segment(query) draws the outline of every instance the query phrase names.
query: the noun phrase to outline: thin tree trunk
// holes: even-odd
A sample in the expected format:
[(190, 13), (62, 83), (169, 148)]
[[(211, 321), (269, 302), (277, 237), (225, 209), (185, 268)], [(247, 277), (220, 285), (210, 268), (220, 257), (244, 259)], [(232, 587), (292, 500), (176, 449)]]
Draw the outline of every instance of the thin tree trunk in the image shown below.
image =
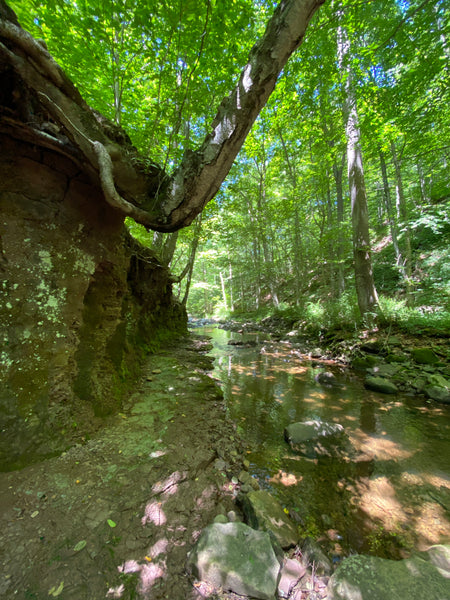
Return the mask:
[(192, 280), (193, 272), (195, 261), (196, 253), (199, 242), (201, 230), (202, 220), (202, 214), (200, 214), (196, 220), (194, 236), (191, 246), (190, 254), (187, 265), (187, 269), (185, 291), (181, 303), (185, 307), (187, 304), (188, 299)]
[(402, 227), (404, 233), (403, 237), (404, 241), (404, 261), (406, 288), (407, 298), (407, 302), (411, 304), (413, 297), (412, 263), (411, 234), (408, 218), (408, 212), (403, 187), (403, 183), (401, 171), (401, 165), (394, 142), (392, 140), (391, 145), (391, 150), (395, 173), (396, 181), (396, 199), (397, 215)]
[(234, 309), (234, 303), (233, 284), (233, 274), (231, 260), (229, 263), (229, 271), (230, 291), (230, 309), (233, 313)]
[(350, 42), (346, 31), (341, 25), (338, 29), (338, 51), (340, 65), (345, 84), (344, 89), (344, 119), (346, 126), (348, 178), (351, 204), (355, 282), (357, 296), (360, 313), (363, 318), (372, 320), (372, 315), (376, 315), (379, 310), (378, 295), (376, 290), (373, 276), (371, 256), (371, 246), (369, 232), (369, 218), (361, 149), (356, 97), (350, 60)]
[(397, 231), (397, 226), (394, 217), (392, 203), (385, 159), (382, 149), (379, 149), (380, 166), (382, 175), (383, 187), (383, 192), (384, 202), (388, 218), (390, 231), (396, 260), (396, 265), (400, 270), (404, 279), (405, 277), (405, 273), (401, 254), (398, 242)]
[(175, 252), (179, 232), (177, 231), (167, 235), (162, 249), (161, 258), (163, 264), (169, 267)]
[(224, 307), (226, 312), (228, 309), (227, 298), (226, 294), (225, 283), (222, 271), (219, 272), (220, 277), (222, 294)]
[(300, 283), (302, 279), (302, 275), (301, 259), (303, 255), (301, 231), (300, 228), (300, 220), (298, 204), (296, 201), (297, 191), (297, 184), (298, 180), (295, 165), (292, 160), (287, 147), (281, 128), (279, 128), (278, 132), (282, 146), (287, 166), (292, 189), (293, 202), (294, 238), (293, 244), (294, 250), (291, 258), (294, 281), (295, 304), (298, 305), (300, 302), (300, 294), (301, 290)]
[(342, 224), (344, 220), (344, 208), (343, 185), (343, 166), (345, 159), (345, 154), (343, 154), (341, 163), (339, 166), (336, 161), (333, 166), (333, 173), (335, 182), (336, 196), (337, 224), (338, 234), (339, 236), (337, 242), (337, 258), (338, 262), (337, 273), (337, 292), (339, 298), (345, 290), (345, 286), (344, 267), (343, 263), (344, 259), (343, 238)]

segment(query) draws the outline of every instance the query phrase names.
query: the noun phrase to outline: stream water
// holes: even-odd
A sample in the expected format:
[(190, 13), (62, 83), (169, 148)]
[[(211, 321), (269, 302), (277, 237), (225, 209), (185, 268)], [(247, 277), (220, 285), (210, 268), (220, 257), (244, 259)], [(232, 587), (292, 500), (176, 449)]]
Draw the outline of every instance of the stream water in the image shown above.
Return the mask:
[[(214, 374), (221, 382), (229, 415), (249, 447), (250, 471), (258, 480), (262, 488), (271, 491), (301, 527), (304, 533), (322, 541), (336, 561), (352, 552), (365, 552), (389, 558), (399, 558), (414, 550), (450, 541), (450, 407), (427, 401), (422, 397), (388, 396), (366, 390), (361, 379), (346, 367), (329, 362), (315, 361), (303, 355), (291, 344), (271, 341), (260, 334), (238, 334), (211, 327), (195, 330), (212, 338), (215, 361)], [(283, 429), (290, 423), (312, 419), (341, 423), (349, 436), (353, 450), (342, 458), (307, 458), (293, 452), (283, 438)], [(337, 386), (324, 386), (316, 382), (315, 377), (323, 370), (334, 372)], [(252, 347), (229, 345), (231, 340), (257, 344)]]

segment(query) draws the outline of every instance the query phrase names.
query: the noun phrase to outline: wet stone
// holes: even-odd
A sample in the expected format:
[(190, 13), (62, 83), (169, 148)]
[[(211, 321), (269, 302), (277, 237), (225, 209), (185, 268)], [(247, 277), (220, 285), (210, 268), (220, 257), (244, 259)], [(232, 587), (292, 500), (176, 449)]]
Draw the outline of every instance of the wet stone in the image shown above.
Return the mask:
[(292, 522), (284, 511), (282, 507), (273, 496), (267, 492), (262, 490), (256, 491), (253, 490), (246, 494), (241, 494), (238, 498), (238, 502), (241, 506), (247, 523), (252, 527), (266, 531), (271, 532), (277, 542), (282, 548), (287, 549), (296, 545), (298, 541), (298, 533), (296, 525)]
[(381, 393), (388, 394), (397, 394), (398, 390), (397, 386), (389, 380), (382, 377), (378, 377), (368, 376), (364, 382), (364, 386), (368, 389)]

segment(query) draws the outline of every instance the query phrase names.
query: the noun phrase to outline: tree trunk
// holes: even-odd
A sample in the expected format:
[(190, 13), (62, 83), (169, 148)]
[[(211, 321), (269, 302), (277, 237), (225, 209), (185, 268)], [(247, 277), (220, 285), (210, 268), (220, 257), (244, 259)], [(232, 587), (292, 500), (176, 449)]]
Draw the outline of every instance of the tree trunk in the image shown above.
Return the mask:
[(404, 194), (401, 170), (401, 165), (394, 142), (391, 142), (391, 150), (395, 173), (396, 181), (396, 200), (397, 216), (401, 223), (404, 234), (404, 272), (406, 284), (407, 302), (410, 303), (412, 299), (413, 286), (412, 275), (412, 261), (411, 238), (411, 233), (408, 218), (408, 213)]
[(201, 230), (202, 220), (202, 213), (197, 218), (195, 226), (194, 237), (191, 245), (191, 249), (190, 254), (187, 265), (187, 270), (185, 267), (186, 275), (186, 282), (185, 291), (181, 302), (182, 306), (186, 306), (189, 295), (192, 279), (193, 272), (195, 261), (196, 253), (199, 242)]
[(371, 258), (371, 247), (369, 233), (369, 225), (367, 199), (366, 193), (357, 109), (356, 95), (353, 83), (353, 75), (350, 62), (350, 44), (346, 30), (341, 26), (338, 30), (338, 52), (341, 71), (344, 79), (344, 119), (346, 126), (348, 178), (351, 204), (355, 282), (359, 309), (362, 317), (367, 318), (377, 313), (379, 309), (377, 292), (374, 283)]
[(219, 272), (220, 277), (222, 294), (223, 300), (223, 304), (226, 312), (228, 309), (228, 307), (226, 293), (224, 277), (223, 276), (222, 271)]
[(341, 163), (339, 166), (336, 161), (333, 166), (333, 173), (335, 182), (336, 196), (337, 226), (338, 234), (339, 236), (337, 242), (337, 258), (338, 262), (337, 273), (337, 293), (339, 298), (345, 290), (344, 263), (343, 233), (342, 228), (342, 224), (344, 220), (344, 209), (343, 186), (343, 166), (345, 159), (345, 154), (343, 154)]
[(325, 0), (286, 0), (280, 3), (268, 23), (265, 33), (253, 48), (236, 87), (228, 97), (223, 100), (202, 145), (194, 152), (188, 151), (172, 176), (168, 177), (161, 169), (137, 156), (122, 132), (88, 107), (73, 84), (68, 79), (43, 46), (20, 27), (14, 14), (4, 1), (0, 0), (0, 62), (5, 68), (9, 67), (16, 77), (15, 89), (11, 90), (11, 111), (15, 111), (13, 98), (27, 90), (44, 113), (48, 113), (64, 133), (53, 138), (43, 135), (39, 122), (17, 124), (17, 112), (11, 116), (6, 126), (8, 132), (13, 124), (25, 136), (72, 155), (92, 177), (100, 182), (106, 201), (124, 216), (130, 216), (148, 228), (168, 232), (188, 226), (215, 195), (233, 163), (252, 125), (274, 88), (279, 75), (291, 54), (300, 46), (311, 18)]
[(389, 226), (392, 242), (396, 259), (396, 265), (400, 270), (404, 279), (404, 270), (403, 261), (398, 243), (397, 230), (397, 225), (394, 218), (393, 209), (388, 178), (387, 173), (387, 169), (383, 151), (380, 147), (379, 151), (380, 165), (382, 175), (383, 187), (383, 194), (386, 211), (388, 216)]

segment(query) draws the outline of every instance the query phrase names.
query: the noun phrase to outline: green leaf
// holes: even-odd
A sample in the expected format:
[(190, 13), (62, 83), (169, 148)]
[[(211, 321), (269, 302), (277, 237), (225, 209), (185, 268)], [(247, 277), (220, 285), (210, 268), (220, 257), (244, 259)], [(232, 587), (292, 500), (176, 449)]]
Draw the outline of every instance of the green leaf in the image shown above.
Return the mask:
[(76, 544), (73, 549), (75, 551), (73, 552), (78, 552), (83, 549), (86, 545), (87, 544), (86, 540), (82, 540)]
[(115, 528), (116, 527), (116, 523), (110, 519), (107, 520), (108, 525), (112, 528)]
[(64, 581), (62, 581), (57, 588), (54, 586), (49, 590), (48, 595), (51, 596), (55, 597), (59, 596), (62, 592), (64, 588)]

